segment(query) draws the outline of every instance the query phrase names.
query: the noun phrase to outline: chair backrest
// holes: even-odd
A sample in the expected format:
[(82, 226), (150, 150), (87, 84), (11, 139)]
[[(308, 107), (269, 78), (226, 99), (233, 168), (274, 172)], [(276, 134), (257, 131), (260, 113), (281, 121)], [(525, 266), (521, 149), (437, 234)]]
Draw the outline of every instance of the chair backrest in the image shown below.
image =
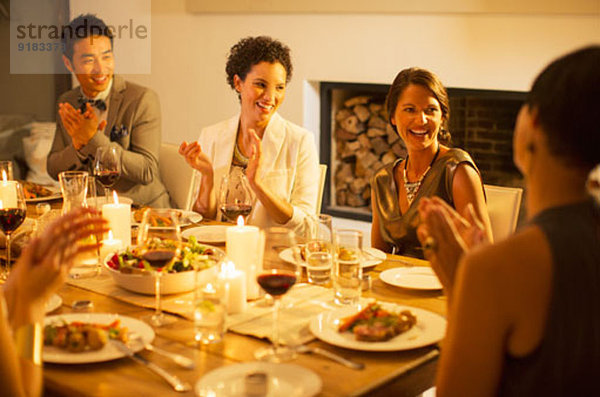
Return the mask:
[(188, 165), (183, 157), (178, 152), (178, 146), (173, 144), (166, 143), (162, 143), (159, 156), (159, 168), (161, 179), (167, 190), (171, 199), (171, 202), (175, 207), (186, 210), (190, 210), (192, 205), (192, 183), (194, 175), (194, 170)]
[(319, 167), (320, 173), (319, 182), (318, 199), (316, 209), (316, 215), (320, 214), (322, 205), (324, 188), (326, 176), (327, 169), (327, 165), (325, 164), (320, 164)]
[(518, 188), (488, 185), (484, 185), (487, 201), (488, 212), (491, 224), (494, 241), (499, 241), (507, 237), (513, 233), (516, 228), (518, 219), (522, 195), (522, 189)]

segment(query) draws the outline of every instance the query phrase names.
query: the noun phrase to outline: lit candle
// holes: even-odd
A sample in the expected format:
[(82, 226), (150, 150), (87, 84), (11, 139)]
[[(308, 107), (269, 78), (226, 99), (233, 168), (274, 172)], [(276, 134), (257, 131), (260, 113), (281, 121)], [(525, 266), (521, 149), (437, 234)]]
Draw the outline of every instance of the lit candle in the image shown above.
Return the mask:
[(17, 188), (16, 181), (8, 181), (6, 171), (2, 169), (2, 181), (0, 184), (0, 199), (3, 203), (3, 208), (17, 208)]
[(259, 243), (259, 231), (258, 227), (244, 225), (243, 217), (239, 215), (236, 226), (226, 228), (226, 246), (227, 256), (235, 265), (239, 269), (245, 272), (247, 276), (246, 283), (246, 288), (248, 299), (255, 299), (259, 297), (260, 290), (256, 281), (256, 277), (258, 272), (260, 254)]
[(246, 288), (245, 273), (240, 270), (236, 270), (234, 262), (226, 262), (221, 265), (221, 270), (218, 276), (218, 278), (222, 293), (224, 302), (227, 308), (227, 314), (236, 313), (245, 311), (246, 307)]
[(119, 250), (123, 248), (123, 242), (118, 239), (114, 239), (113, 236), (112, 230), (109, 230), (107, 239), (102, 240), (101, 244), (100, 253), (100, 260), (105, 260), (108, 255), (118, 252)]
[(131, 244), (131, 205), (119, 203), (117, 194), (114, 190), (113, 193), (114, 203), (107, 203), (102, 206), (102, 215), (108, 222), (108, 226), (113, 232), (115, 239), (120, 240), (126, 246)]

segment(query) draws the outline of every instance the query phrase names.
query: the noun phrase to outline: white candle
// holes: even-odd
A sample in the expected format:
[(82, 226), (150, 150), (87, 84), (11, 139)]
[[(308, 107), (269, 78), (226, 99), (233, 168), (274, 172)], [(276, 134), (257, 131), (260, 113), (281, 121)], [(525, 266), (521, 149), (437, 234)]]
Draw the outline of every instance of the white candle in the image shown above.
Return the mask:
[(118, 252), (119, 250), (123, 248), (123, 242), (118, 239), (114, 239), (113, 236), (112, 230), (109, 230), (107, 239), (102, 240), (102, 244), (100, 248), (100, 259), (101, 261), (105, 260), (108, 255)]
[(240, 215), (238, 219), (238, 225), (226, 228), (226, 245), (227, 257), (235, 264), (236, 268), (245, 272), (247, 276), (246, 285), (247, 295), (249, 299), (255, 299), (259, 297), (260, 289), (256, 281), (258, 271), (260, 262), (259, 235), (259, 231), (258, 227), (252, 226), (244, 226), (243, 219)]
[(240, 270), (236, 270), (234, 263), (230, 262), (227, 262), (221, 265), (221, 270), (218, 276), (220, 286), (223, 296), (223, 300), (227, 308), (227, 314), (236, 313), (245, 311), (246, 307), (246, 288), (245, 273)]
[(2, 208), (17, 208), (17, 188), (16, 181), (9, 181), (3, 180), (0, 184), (0, 199), (2, 202)]
[(118, 202), (118, 197), (113, 190), (114, 203), (110, 203), (102, 205), (102, 215), (108, 222), (108, 226), (112, 231), (115, 239), (121, 240), (124, 245), (127, 246), (131, 244), (131, 204), (122, 204)]

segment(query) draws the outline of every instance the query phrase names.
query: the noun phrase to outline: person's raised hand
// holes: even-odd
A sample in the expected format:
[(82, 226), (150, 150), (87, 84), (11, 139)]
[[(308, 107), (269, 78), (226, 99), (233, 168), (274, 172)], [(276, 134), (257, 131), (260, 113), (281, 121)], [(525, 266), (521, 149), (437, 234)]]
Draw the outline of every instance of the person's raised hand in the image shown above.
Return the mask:
[(252, 187), (256, 186), (257, 182), (257, 173), (260, 166), (262, 155), (262, 144), (261, 140), (253, 129), (249, 129), (250, 135), (250, 141), (252, 150), (251, 154), (246, 171), (246, 176), (249, 182)]
[(79, 150), (89, 142), (98, 130), (103, 130), (106, 125), (106, 120), (99, 122), (97, 116), (92, 107), (89, 103), (86, 103), (86, 109), (83, 113), (79, 110), (74, 108), (70, 103), (59, 103), (59, 108), (58, 112), (64, 127), (67, 133), (71, 138), (75, 149)]
[(179, 148), (179, 154), (183, 156), (188, 164), (194, 169), (198, 171), (204, 175), (213, 175), (213, 167), (211, 162), (207, 155), (203, 152), (202, 152), (200, 144), (197, 142), (188, 143), (184, 141), (181, 144)]

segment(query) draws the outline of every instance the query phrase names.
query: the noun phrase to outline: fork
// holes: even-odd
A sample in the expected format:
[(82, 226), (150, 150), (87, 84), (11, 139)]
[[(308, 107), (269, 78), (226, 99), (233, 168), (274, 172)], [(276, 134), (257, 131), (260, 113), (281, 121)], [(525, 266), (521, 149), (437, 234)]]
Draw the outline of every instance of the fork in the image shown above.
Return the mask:
[(328, 358), (341, 364), (351, 369), (360, 370), (364, 369), (364, 364), (355, 362), (347, 359), (332, 352), (322, 349), (318, 347), (311, 347), (303, 344), (295, 346), (296, 352), (301, 353), (313, 353)]
[(139, 343), (145, 349), (166, 357), (171, 359), (177, 364), (182, 367), (186, 369), (191, 370), (195, 368), (195, 364), (193, 360), (180, 354), (174, 353), (164, 350), (144, 341), (140, 335), (136, 334), (131, 334), (130, 336), (135, 343)]

